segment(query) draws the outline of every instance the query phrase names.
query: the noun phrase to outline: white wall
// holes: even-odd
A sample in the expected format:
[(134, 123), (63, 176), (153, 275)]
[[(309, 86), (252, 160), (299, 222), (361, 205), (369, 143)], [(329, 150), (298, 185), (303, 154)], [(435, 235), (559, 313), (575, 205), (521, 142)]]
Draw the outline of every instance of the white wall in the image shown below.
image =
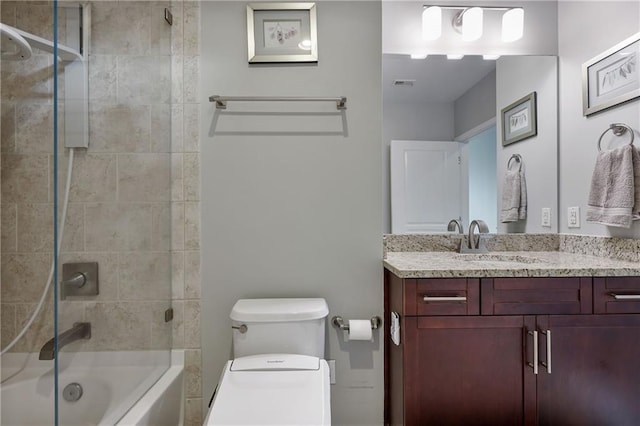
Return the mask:
[[(640, 225), (637, 221), (630, 229), (614, 228), (596, 224), (589, 224), (584, 221), (593, 167), (597, 153), (597, 140), (612, 122), (623, 122), (636, 130), (636, 147), (640, 132), (640, 100), (636, 100), (587, 117), (582, 116), (582, 89), (581, 66), (585, 62), (634, 34), (640, 32), (640, 2), (636, 0), (631, 1), (598, 1), (584, 2), (560, 1), (559, 8), (560, 97), (560, 150), (559, 154), (560, 172), (560, 232), (569, 233), (640, 238)], [(571, 206), (580, 206), (582, 228), (568, 228), (566, 209)]]
[[(498, 121), (497, 144), (498, 215), (501, 208), (501, 198), (504, 175), (509, 158), (516, 153), (522, 156), (525, 166), (526, 174), (528, 214), (526, 220), (507, 224), (498, 223), (499, 232), (515, 232), (542, 233), (557, 232), (556, 224), (558, 199), (557, 180), (558, 103), (557, 92), (558, 88), (557, 61), (556, 56), (513, 56), (498, 59), (496, 71), (497, 89), (496, 101)], [(537, 136), (502, 147), (501, 109), (534, 91), (537, 91)], [(552, 220), (552, 228), (541, 227), (541, 210), (544, 206), (551, 208)]]
[[(332, 315), (361, 319), (383, 314), (382, 259), (382, 211), (381, 6), (380, 2), (354, 1), (317, 1), (319, 60), (318, 65), (247, 65), (245, 2), (224, 2), (202, 2), (201, 94), (203, 105), (209, 95), (348, 96), (345, 115), (338, 114), (334, 104), (313, 104), (229, 103), (228, 113), (217, 113), (208, 102), (202, 109), (201, 191), (202, 195), (202, 322), (203, 399), (206, 405), (231, 350), (230, 310), (236, 299), (262, 297), (326, 297)], [(333, 424), (374, 425), (383, 422), (383, 347), (380, 330), (374, 342), (342, 343), (342, 333), (327, 325), (327, 358), (336, 359), (337, 384), (331, 387)]]
[(463, 42), (460, 37), (449, 24), (457, 10), (443, 10), (442, 37), (434, 41), (423, 41), (421, 35), (421, 17), (424, 1), (405, 1), (383, 0), (383, 53), (409, 54), (419, 52), (426, 52), (430, 54), (460, 53), (467, 54), (536, 55), (557, 55), (557, 29), (555, 24), (557, 17), (557, 1), (520, 0), (516, 1), (496, 0), (469, 0), (462, 2), (455, 0), (443, 0), (435, 3), (441, 5), (472, 5), (477, 4), (485, 6), (523, 6), (525, 12), (524, 35), (522, 39), (511, 43), (502, 43), (500, 39), (502, 12), (493, 12), (487, 11), (484, 15), (484, 32), (482, 37), (473, 43)]

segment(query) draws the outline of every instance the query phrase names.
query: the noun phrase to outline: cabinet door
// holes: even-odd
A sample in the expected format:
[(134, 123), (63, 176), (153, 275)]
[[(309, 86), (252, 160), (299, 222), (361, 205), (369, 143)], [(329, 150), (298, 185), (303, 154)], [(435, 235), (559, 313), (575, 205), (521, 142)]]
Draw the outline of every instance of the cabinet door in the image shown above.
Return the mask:
[[(640, 355), (640, 315), (623, 315), (559, 316), (538, 317), (540, 329), (551, 330), (551, 374), (541, 367), (538, 377), (537, 395), (538, 407), (538, 424), (571, 426), (640, 425), (640, 370), (637, 366)], [(540, 351), (541, 362), (546, 360), (546, 339), (542, 339)]]
[(531, 375), (523, 374), (525, 354), (525, 318), (521, 316), (476, 317), (405, 317), (404, 370), (405, 425), (438, 425), (511, 426), (522, 424), (524, 412), (523, 391), (525, 377)]

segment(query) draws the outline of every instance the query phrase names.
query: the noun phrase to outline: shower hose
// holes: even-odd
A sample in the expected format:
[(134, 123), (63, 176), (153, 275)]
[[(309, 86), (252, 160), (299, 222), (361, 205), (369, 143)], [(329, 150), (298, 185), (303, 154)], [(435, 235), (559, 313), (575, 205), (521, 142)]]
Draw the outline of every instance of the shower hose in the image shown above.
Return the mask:
[[(42, 308), (47, 295), (50, 289), (55, 268), (56, 255), (52, 260), (48, 278), (43, 292), (38, 304), (35, 309), (30, 318), (18, 335), (0, 352), (0, 355), (4, 354), (12, 348), (24, 335), (32, 325)], [(74, 155), (74, 148), (69, 148), (69, 155), (67, 175), (65, 190), (65, 195), (61, 220), (60, 221), (60, 231), (56, 249), (59, 257), (62, 241), (64, 233), (70, 189)]]

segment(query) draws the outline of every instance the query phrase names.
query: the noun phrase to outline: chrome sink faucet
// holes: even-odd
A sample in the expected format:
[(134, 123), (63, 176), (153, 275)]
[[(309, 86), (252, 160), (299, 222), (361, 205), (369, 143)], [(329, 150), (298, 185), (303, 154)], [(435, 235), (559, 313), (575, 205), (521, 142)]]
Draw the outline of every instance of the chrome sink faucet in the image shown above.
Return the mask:
[[(488, 225), (482, 220), (473, 220), (470, 224), (468, 234), (468, 244), (466, 248), (462, 243), (460, 249), (460, 253), (483, 253), (488, 252), (485, 242), (485, 237), (481, 234), (488, 234), (489, 230)], [(475, 234), (476, 227), (478, 231), (478, 235)]]
[[(77, 340), (84, 339), (91, 339), (91, 323), (87, 322), (78, 322), (70, 329), (58, 335), (58, 351), (64, 346)], [(54, 345), (56, 336), (45, 343), (41, 349), (39, 355), (39, 360), (53, 360), (55, 357), (55, 350)]]
[(464, 233), (463, 226), (460, 220), (458, 219), (453, 219), (448, 223), (447, 228), (447, 230), (451, 232), (456, 230), (457, 227), (459, 235)]

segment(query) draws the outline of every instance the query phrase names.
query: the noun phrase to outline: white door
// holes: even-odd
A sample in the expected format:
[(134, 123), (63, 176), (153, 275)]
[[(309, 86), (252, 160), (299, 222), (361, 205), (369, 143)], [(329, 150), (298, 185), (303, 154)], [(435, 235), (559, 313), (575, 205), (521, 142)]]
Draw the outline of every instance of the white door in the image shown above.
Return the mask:
[(461, 144), (453, 141), (397, 141), (391, 141), (390, 163), (391, 177), (391, 209), (392, 233), (397, 234), (420, 233), (440, 233), (447, 232), (447, 224), (452, 219), (458, 219), (462, 216), (461, 159)]

